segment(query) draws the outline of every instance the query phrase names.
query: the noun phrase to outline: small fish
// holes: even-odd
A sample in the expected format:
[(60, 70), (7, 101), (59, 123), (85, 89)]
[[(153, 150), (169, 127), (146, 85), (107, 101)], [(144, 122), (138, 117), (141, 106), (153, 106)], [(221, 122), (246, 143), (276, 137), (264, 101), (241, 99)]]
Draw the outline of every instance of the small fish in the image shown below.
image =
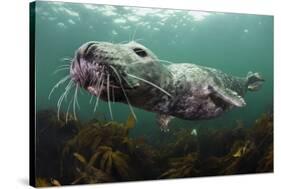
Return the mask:
[(237, 158), (243, 156), (247, 151), (250, 147), (249, 144), (250, 146), (250, 141), (246, 141), (246, 144), (245, 142), (244, 146), (239, 147), (238, 149), (232, 156)]
[(193, 136), (197, 136), (198, 134), (196, 129), (193, 129), (190, 134)]
[(82, 163), (86, 164), (87, 162), (85, 158), (81, 155), (78, 153), (73, 153), (73, 156)]
[(237, 158), (242, 156), (244, 154), (245, 148), (244, 147), (240, 147), (233, 155), (233, 157)]
[(51, 181), (52, 185), (55, 186), (61, 186), (60, 182), (57, 180), (52, 178)]

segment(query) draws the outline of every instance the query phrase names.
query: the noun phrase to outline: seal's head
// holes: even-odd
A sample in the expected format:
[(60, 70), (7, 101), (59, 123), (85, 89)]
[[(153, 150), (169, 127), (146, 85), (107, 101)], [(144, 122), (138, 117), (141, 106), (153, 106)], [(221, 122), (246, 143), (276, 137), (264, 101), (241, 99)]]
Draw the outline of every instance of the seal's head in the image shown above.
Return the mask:
[[(130, 42), (126, 44), (116, 44), (105, 42), (100, 42), (92, 41), (84, 44), (76, 51), (74, 58), (71, 64), (70, 73), (71, 79), (77, 84), (85, 89), (93, 95), (98, 96), (104, 100), (110, 100), (108, 96), (114, 89), (115, 101), (124, 101), (126, 100), (123, 94), (125, 90), (127, 94), (129, 96), (137, 95), (140, 96), (140, 93), (146, 91), (157, 86), (161, 87), (167, 71), (165, 67), (157, 61), (157, 57), (147, 48), (140, 44), (135, 42)], [(149, 96), (149, 93), (145, 94)]]

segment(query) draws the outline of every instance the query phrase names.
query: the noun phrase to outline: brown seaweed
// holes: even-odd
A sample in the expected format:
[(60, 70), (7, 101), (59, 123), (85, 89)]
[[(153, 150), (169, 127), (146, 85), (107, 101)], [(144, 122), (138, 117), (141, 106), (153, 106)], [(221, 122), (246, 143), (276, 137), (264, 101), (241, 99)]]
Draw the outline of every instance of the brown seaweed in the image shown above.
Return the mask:
[(117, 150), (113, 151), (111, 147), (105, 146), (100, 146), (92, 156), (89, 161), (88, 165), (90, 166), (94, 166), (105, 172), (110, 175), (112, 175), (115, 171), (119, 178), (123, 178), (126, 179), (130, 178), (130, 168), (128, 164), (129, 160), (129, 156)]
[(196, 153), (191, 153), (187, 155), (187, 156), (179, 158), (175, 158), (171, 160), (170, 165), (170, 169), (169, 169), (165, 172), (162, 174), (161, 174), (159, 178), (175, 178), (190, 177), (199, 176), (200, 171), (199, 170), (200, 161), (198, 158), (198, 154)]
[(78, 153), (74, 153), (73, 155), (77, 161), (78, 164), (76, 164), (76, 170), (75, 168), (76, 173), (74, 177), (75, 178), (71, 183), (71, 184), (75, 184), (98, 183), (110, 182), (114, 181), (112, 177), (108, 174), (101, 170), (96, 168), (92, 165), (91, 166), (91, 162), (88, 162), (82, 155)]
[(36, 160), (38, 165), (36, 183), (37, 186), (54, 186), (72, 184), (80, 184), (138, 180), (192, 177), (201, 176), (222, 175), (243, 174), (248, 173), (273, 172), (273, 115), (269, 113), (261, 115), (252, 125), (246, 125), (242, 120), (237, 120), (233, 126), (226, 125), (222, 127), (215, 127), (211, 128), (203, 127), (197, 128), (198, 134), (194, 135), (191, 128), (178, 127), (169, 133), (159, 135), (162, 141), (157, 143), (157, 138), (147, 140), (147, 137), (130, 137), (130, 130), (134, 128), (135, 124), (135, 119), (131, 114), (125, 122), (119, 122), (94, 119), (85, 123), (70, 119), (67, 123), (64, 119), (58, 120), (55, 112), (47, 110), (39, 112), (37, 118), (37, 148)]

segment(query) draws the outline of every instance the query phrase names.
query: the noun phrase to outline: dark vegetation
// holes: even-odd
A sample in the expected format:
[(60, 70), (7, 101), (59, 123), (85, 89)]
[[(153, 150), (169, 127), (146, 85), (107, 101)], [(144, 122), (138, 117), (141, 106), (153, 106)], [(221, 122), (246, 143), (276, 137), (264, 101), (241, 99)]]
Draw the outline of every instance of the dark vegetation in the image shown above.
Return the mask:
[[(269, 113), (261, 115), (252, 126), (245, 126), (242, 121), (237, 121), (235, 126), (219, 128), (209, 128), (205, 127), (199, 128), (195, 135), (190, 128), (175, 128), (172, 134), (159, 133), (154, 139), (156, 141), (166, 141), (164, 142), (149, 142), (145, 137), (133, 138), (129, 135), (130, 130), (134, 127), (135, 123), (133, 116), (129, 116), (125, 123), (120, 123), (112, 121), (106, 121), (94, 120), (84, 123), (70, 119), (66, 124), (65, 120), (58, 120), (56, 113), (50, 110), (39, 111), (37, 115), (36, 138), (36, 186), (53, 186), (79, 184), (114, 182), (189, 177), (225, 175), (255, 173), (273, 172), (273, 115)], [(66, 115), (61, 115), (62, 119)]]

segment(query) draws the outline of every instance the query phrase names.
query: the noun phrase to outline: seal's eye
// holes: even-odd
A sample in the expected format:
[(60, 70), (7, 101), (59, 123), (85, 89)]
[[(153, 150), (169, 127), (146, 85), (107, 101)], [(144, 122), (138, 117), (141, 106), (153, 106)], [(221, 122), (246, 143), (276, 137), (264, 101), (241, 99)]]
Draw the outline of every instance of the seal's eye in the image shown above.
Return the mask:
[(146, 57), (147, 55), (146, 51), (142, 50), (144, 49), (138, 48), (134, 48), (133, 50), (138, 56), (142, 57)]

